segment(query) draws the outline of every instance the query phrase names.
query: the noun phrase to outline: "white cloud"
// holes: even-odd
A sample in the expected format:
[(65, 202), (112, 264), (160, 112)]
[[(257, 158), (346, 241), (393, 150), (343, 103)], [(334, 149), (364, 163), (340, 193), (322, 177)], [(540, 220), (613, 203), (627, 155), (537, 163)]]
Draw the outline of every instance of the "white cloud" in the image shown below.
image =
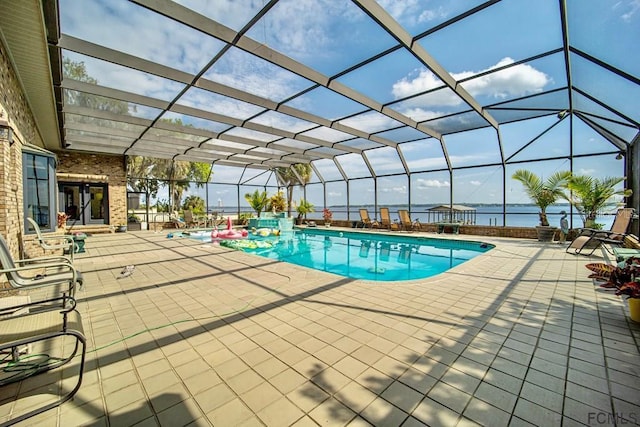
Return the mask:
[(383, 130), (389, 129), (393, 127), (400, 126), (401, 124), (395, 120), (389, 117), (375, 111), (371, 111), (363, 114), (342, 120), (338, 123), (369, 133), (372, 133)]
[(476, 180), (473, 180), (468, 183), (474, 186), (480, 186), (482, 183), (481, 182)]
[[(523, 96), (528, 94), (541, 92), (546, 84), (551, 82), (550, 77), (527, 64), (519, 64), (500, 71), (477, 78), (461, 84), (471, 95), (476, 96), (482, 95), (497, 98), (505, 98), (509, 96)], [(514, 62), (512, 58), (504, 58), (495, 65), (486, 70), (480, 72), (488, 71), (508, 65)], [(452, 75), (457, 81), (477, 73), (467, 72)]]
[(197, 88), (191, 88), (180, 99), (178, 103), (196, 108), (237, 118), (246, 119), (258, 113), (263, 110), (261, 107), (213, 93)]
[(285, 130), (296, 133), (304, 131), (313, 127), (318, 126), (314, 123), (310, 122), (277, 112), (273, 111), (268, 111), (250, 120), (250, 122)]
[(592, 175), (596, 173), (596, 169), (588, 169), (582, 168), (580, 169), (579, 170), (578, 175)]
[[(470, 80), (461, 85), (473, 96), (487, 96), (497, 98), (504, 98), (508, 96), (522, 96), (528, 94), (540, 92), (551, 80), (549, 76), (527, 64), (519, 64), (506, 69)], [(412, 73), (395, 83), (392, 88), (393, 95), (398, 99), (441, 86), (442, 82), (430, 71), (425, 68)], [(429, 106), (433, 105), (446, 106), (454, 106), (463, 102), (452, 90), (437, 91), (424, 97), (417, 97), (412, 100), (414, 105)], [(451, 74), (456, 81), (478, 74), (493, 70), (513, 63), (513, 59), (506, 57), (496, 64), (484, 70), (472, 71), (466, 71)]]
[[(403, 114), (415, 121), (420, 122), (445, 115), (444, 112), (422, 109), (424, 108), (409, 108), (405, 110), (402, 108), (405, 103), (402, 103), (398, 108)], [(412, 101), (407, 101), (407, 104), (411, 102)]]
[[(62, 0), (60, 6), (61, 28), (64, 33), (147, 59), (165, 65), (192, 73), (198, 72), (222, 47), (222, 43), (209, 36), (155, 13), (128, 2), (110, 2), (82, 0)], [(100, 19), (102, 25), (95, 25), (94, 20), (89, 18)], [(139, 25), (142, 21), (146, 25)]]
[(402, 98), (417, 93), (423, 92), (443, 85), (442, 81), (426, 68), (415, 70), (405, 77), (392, 85), (392, 92), (396, 99)]
[(337, 142), (342, 141), (348, 139), (352, 137), (352, 135), (333, 129), (322, 126), (303, 133), (304, 136), (320, 139), (333, 142)]
[(340, 192), (329, 191), (327, 194), (328, 196), (333, 197), (341, 197), (342, 195), (342, 193)]
[(172, 0), (180, 4), (236, 30), (241, 29), (258, 11), (262, 7), (262, 3), (251, 0), (217, 0), (213, 2), (208, 2), (200, 0)]
[(407, 187), (405, 186), (396, 186), (394, 187), (385, 187), (378, 190), (382, 193), (399, 193), (406, 194), (407, 192)]
[(491, 152), (489, 153), (484, 153), (480, 153), (461, 155), (454, 155), (450, 154), (449, 158), (454, 166), (469, 165), (486, 163), (491, 160), (496, 158), (496, 154)]
[(407, 159), (408, 168), (412, 171), (416, 171), (434, 169), (445, 168), (447, 165), (443, 155), (436, 157), (417, 157), (413, 159)]
[[(626, 22), (632, 22), (633, 19), (636, 14), (640, 9), (640, 0), (630, 0), (626, 6), (628, 6), (627, 11), (621, 15), (621, 19)], [(621, 2), (619, 2), (613, 7), (616, 8), (619, 6)]]
[(309, 58), (323, 52), (328, 57), (335, 52), (335, 48), (345, 41), (345, 37), (351, 33), (348, 25), (343, 25), (345, 21), (350, 23), (364, 19), (364, 15), (350, 2), (343, 0), (298, 0), (278, 3), (264, 19), (254, 28), (249, 32), (250, 36), (286, 53), (293, 58)]
[(417, 24), (432, 21), (438, 18), (446, 18), (448, 15), (447, 11), (441, 6), (435, 8), (427, 8), (425, 3), (418, 0), (405, 0), (401, 1), (395, 0), (378, 0), (378, 2), (392, 17), (406, 26), (411, 27), (415, 26)]
[(238, 49), (230, 49), (203, 77), (271, 100), (280, 101), (312, 84), (298, 76), (257, 57), (246, 53)]
[(424, 179), (420, 178), (416, 180), (416, 185), (418, 189), (435, 188), (451, 187), (450, 186), (450, 182), (445, 180), (429, 179)]

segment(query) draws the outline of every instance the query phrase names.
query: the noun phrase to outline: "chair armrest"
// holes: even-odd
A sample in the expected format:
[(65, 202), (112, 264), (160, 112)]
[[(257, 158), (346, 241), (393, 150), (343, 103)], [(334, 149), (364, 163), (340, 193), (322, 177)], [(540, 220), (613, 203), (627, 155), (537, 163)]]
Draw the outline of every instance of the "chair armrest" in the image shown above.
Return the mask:
[(62, 236), (58, 237), (44, 238), (41, 240), (41, 244), (46, 247), (50, 248), (61, 248), (70, 247), (75, 244), (73, 237), (69, 236)]
[(25, 259), (14, 260), (15, 265), (24, 264), (35, 264), (44, 262), (45, 263), (64, 263), (72, 265), (72, 263), (70, 259), (66, 257), (62, 256), (45, 256), (41, 257), (37, 257)]
[[(34, 301), (9, 307), (0, 308), (0, 316), (2, 316), (12, 314), (12, 318), (20, 317), (24, 317), (42, 312), (42, 308), (48, 308), (52, 310), (59, 310), (61, 314), (67, 313), (75, 309), (77, 302), (72, 296), (64, 295), (44, 300)], [(17, 311), (26, 308), (30, 308), (40, 306), (39, 310), (33, 311), (28, 311), (21, 314), (14, 314)], [(59, 302), (61, 304), (51, 304)], [(4, 319), (0, 317), (0, 322)]]
[(623, 242), (625, 237), (628, 234), (624, 233), (619, 233), (610, 231), (606, 231), (604, 232), (598, 233), (594, 233), (594, 238), (599, 239), (610, 239), (615, 240), (619, 239), (622, 243)]
[(596, 237), (598, 236), (594, 237), (594, 238), (603, 243), (611, 244), (614, 245), (618, 245), (623, 246), (624, 244), (624, 239), (619, 239), (621, 240), (608, 238), (602, 237)]
[(34, 270), (39, 269), (37, 270), (52, 268), (61, 268), (66, 269), (72, 272), (74, 280), (77, 278), (77, 271), (75, 267), (71, 264), (67, 262), (58, 262), (56, 263), (52, 263), (32, 264), (5, 269), (0, 269), (0, 273), (4, 273), (24, 271)]
[(606, 230), (602, 230), (586, 228), (582, 228), (581, 230), (580, 228), (579, 236), (588, 236), (593, 237), (604, 236), (623, 235), (623, 234)]
[(73, 243), (73, 236), (64, 234), (66, 235), (53, 235), (43, 236), (43, 240), (64, 240), (70, 243)]

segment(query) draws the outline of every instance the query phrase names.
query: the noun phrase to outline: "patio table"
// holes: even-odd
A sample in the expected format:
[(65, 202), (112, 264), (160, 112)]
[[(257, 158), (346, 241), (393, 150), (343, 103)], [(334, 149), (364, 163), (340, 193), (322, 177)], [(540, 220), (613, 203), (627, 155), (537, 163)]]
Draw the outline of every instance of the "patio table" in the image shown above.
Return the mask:
[(621, 262), (631, 257), (640, 257), (640, 249), (636, 249), (621, 247), (614, 247), (613, 252), (616, 258), (616, 262)]

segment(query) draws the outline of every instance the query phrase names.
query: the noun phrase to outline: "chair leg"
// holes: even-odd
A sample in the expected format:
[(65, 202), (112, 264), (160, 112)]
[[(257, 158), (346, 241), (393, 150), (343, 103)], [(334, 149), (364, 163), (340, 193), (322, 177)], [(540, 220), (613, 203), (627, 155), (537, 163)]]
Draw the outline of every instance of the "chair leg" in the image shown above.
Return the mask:
[(55, 401), (27, 412), (0, 424), (0, 427), (10, 426), (49, 410), (57, 407), (73, 398), (79, 389), (81, 385), (83, 377), (86, 354), (86, 340), (83, 334), (74, 330), (68, 330), (60, 334), (52, 334), (51, 337), (58, 336), (71, 336), (75, 338), (75, 347), (71, 354), (66, 358), (51, 365), (46, 368), (33, 373), (34, 374), (45, 372), (63, 365), (73, 360), (81, 347), (79, 364), (78, 379), (73, 389)]

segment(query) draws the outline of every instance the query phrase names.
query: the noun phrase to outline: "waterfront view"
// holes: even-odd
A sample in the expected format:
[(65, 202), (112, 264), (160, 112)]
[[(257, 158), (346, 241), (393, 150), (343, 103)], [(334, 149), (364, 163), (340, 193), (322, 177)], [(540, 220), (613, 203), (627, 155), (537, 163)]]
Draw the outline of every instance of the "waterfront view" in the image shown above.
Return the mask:
[[(524, 227), (533, 227), (539, 224), (538, 207), (534, 205), (520, 204), (506, 205), (506, 217), (503, 222), (502, 205), (465, 204), (466, 207), (475, 209), (475, 225), (490, 225)], [(356, 221), (360, 220), (359, 209), (366, 208), (370, 217), (379, 219), (379, 206), (377, 210), (372, 206), (350, 206), (347, 211), (347, 206), (329, 206), (335, 220), (347, 220)], [(410, 207), (411, 219), (426, 223), (435, 221), (429, 217), (428, 210), (436, 205), (417, 204)], [(561, 211), (566, 211), (568, 215), (571, 211), (569, 204), (557, 204), (546, 209), (550, 225), (559, 226)], [(614, 219), (617, 207), (613, 205), (597, 217), (597, 222), (603, 225), (603, 229), (609, 229)], [(238, 207), (210, 207), (208, 212), (217, 212), (227, 216), (236, 216), (238, 211)], [(583, 222), (579, 214), (574, 210), (573, 214), (568, 216), (571, 228), (579, 228), (583, 226)], [(392, 220), (398, 219), (398, 209), (407, 209), (406, 205), (398, 206), (388, 205)], [(310, 220), (321, 220), (322, 211), (316, 211), (306, 216)], [(256, 213), (247, 206), (240, 206), (240, 213)]]

